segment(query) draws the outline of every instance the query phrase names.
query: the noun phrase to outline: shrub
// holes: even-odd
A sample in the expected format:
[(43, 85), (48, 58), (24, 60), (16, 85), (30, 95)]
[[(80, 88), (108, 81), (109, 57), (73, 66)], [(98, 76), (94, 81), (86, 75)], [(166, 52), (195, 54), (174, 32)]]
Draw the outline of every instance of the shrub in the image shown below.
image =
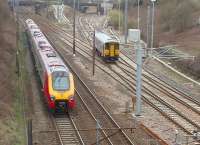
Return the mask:
[(120, 25), (123, 26), (123, 17), (124, 19), (122, 12), (117, 10), (112, 10), (111, 12), (110, 10), (109, 17), (109, 21), (110, 25), (111, 25), (116, 29), (120, 28), (119, 27), (119, 15), (120, 17)]
[(191, 6), (191, 3), (187, 1), (186, 1), (182, 3), (180, 3), (177, 7), (177, 9), (175, 9), (175, 12), (172, 18), (172, 22), (171, 27), (174, 28), (175, 31), (177, 32), (181, 32), (190, 27), (193, 25), (192, 18), (192, 14), (193, 10)]
[(128, 29), (138, 28), (137, 27), (137, 20), (133, 19), (128, 19)]
[(192, 14), (193, 13), (195, 9), (194, 8), (194, 1), (182, 0), (171, 0), (170, 2), (168, 1), (161, 1), (161, 26), (165, 31), (169, 31), (171, 30), (177, 32), (181, 32), (190, 27), (193, 25)]

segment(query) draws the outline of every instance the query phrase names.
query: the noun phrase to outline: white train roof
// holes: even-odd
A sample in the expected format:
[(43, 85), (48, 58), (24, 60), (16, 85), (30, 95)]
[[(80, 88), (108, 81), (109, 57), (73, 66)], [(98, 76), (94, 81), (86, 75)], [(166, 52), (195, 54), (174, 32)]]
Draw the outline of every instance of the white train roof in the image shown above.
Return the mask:
[(68, 68), (66, 66), (58, 54), (51, 45), (48, 41), (44, 34), (43, 34), (39, 28), (34, 22), (33, 20), (27, 18), (26, 23), (27, 24), (30, 34), (31, 32), (32, 38), (35, 42), (36, 48), (40, 55), (47, 71), (50, 73), (51, 73), (55, 71), (65, 71), (69, 72)]
[(102, 32), (96, 31), (95, 33), (95, 37), (103, 43), (112, 42), (119, 42), (108, 35)]

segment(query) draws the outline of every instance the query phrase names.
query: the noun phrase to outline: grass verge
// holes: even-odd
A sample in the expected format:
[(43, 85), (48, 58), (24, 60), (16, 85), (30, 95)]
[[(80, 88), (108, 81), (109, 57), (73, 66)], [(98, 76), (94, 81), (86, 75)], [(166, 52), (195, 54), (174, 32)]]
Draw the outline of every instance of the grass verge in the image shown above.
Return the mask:
[(27, 94), (26, 89), (28, 77), (28, 73), (26, 67), (26, 54), (27, 52), (26, 47), (27, 49), (26, 37), (25, 32), (22, 31), (22, 29), (19, 30), (18, 41), (18, 47), (16, 59), (17, 74), (16, 93), (16, 97), (14, 105), (15, 114), (16, 128), (16, 145), (25, 145), (26, 143), (27, 138), (26, 132), (26, 128), (25, 111), (25, 97)]

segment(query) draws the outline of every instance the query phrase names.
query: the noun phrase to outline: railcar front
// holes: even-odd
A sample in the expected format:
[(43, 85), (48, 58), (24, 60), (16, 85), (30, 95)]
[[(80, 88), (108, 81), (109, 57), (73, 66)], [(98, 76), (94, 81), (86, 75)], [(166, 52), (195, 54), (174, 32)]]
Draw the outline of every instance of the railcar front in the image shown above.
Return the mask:
[(62, 65), (62, 69), (58, 70), (57, 69), (59, 67), (60, 68), (61, 66), (56, 66), (58, 67), (57, 68), (55, 69), (49, 74), (44, 87), (44, 95), (47, 96), (48, 100), (47, 100), (48, 102), (50, 111), (53, 113), (58, 111), (59, 112), (64, 110), (72, 109), (75, 107), (74, 92), (74, 84), (73, 75), (63, 67)]
[(95, 35), (95, 44), (96, 50), (98, 55), (102, 57), (106, 62), (113, 62), (118, 60), (119, 56), (119, 42), (112, 38), (108, 35), (102, 32), (96, 32)]
[(114, 62), (112, 61), (117, 61), (119, 57), (119, 43), (115, 41), (109, 41), (111, 42), (106, 42), (104, 48), (105, 46), (104, 51), (104, 57), (105, 61), (109, 61)]

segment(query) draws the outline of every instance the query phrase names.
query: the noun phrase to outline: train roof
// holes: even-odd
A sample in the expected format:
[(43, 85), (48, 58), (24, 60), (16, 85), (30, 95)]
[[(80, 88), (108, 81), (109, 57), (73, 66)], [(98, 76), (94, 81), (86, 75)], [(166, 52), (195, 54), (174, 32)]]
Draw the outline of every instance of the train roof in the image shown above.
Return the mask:
[(104, 43), (113, 42), (119, 42), (117, 40), (102, 32), (96, 31), (95, 33), (95, 37), (100, 40), (100, 41)]
[(41, 31), (37, 25), (35, 24), (33, 20), (29, 19), (26, 20), (26, 21), (30, 34), (31, 32), (32, 38), (35, 42), (36, 48), (40, 55), (47, 71), (50, 73), (52, 73), (56, 71), (64, 71), (69, 72), (68, 68), (66, 66), (58, 54), (51, 45), (45, 36)]

